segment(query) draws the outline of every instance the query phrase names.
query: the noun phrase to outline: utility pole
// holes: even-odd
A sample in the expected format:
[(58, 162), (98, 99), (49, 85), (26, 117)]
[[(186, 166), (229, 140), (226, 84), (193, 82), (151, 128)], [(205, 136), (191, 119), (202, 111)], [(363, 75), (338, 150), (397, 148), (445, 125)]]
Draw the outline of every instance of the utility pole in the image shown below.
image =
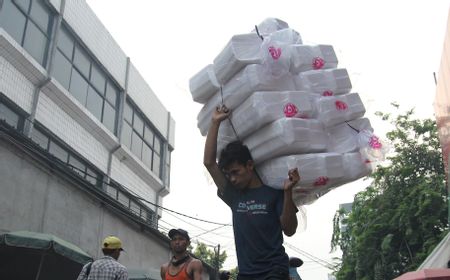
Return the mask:
[(219, 268), (220, 270), (219, 266), (220, 252), (220, 244), (218, 244), (217, 247), (216, 258), (215, 263), (215, 267), (217, 275), (219, 275)]

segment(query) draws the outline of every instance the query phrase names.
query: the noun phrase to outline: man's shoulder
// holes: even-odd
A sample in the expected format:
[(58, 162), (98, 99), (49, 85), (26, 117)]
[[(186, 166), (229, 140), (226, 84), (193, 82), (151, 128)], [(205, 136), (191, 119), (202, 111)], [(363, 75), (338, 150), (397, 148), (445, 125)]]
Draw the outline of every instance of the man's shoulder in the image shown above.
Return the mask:
[(188, 269), (188, 270), (202, 268), (203, 266), (203, 264), (201, 260), (195, 258), (191, 258), (193, 259), (189, 262)]

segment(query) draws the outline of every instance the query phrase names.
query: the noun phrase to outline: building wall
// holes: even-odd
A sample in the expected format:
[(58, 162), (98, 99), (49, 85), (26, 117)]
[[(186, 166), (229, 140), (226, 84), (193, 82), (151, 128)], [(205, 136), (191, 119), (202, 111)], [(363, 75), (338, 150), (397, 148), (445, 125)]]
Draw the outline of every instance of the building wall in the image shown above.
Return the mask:
[[(169, 258), (168, 238), (157, 231), (154, 214), (160, 211), (156, 206), (169, 191), (169, 181), (164, 178), (164, 173), (158, 176), (122, 142), (121, 128), (123, 124), (124, 101), (129, 100), (162, 141), (162, 169), (166, 166), (164, 159), (168, 157), (166, 150), (173, 151), (175, 126), (174, 120), (136, 68), (84, 0), (45, 0), (54, 16), (54, 25), (46, 35), (51, 38), (48, 46), (46, 63), (38, 62), (32, 54), (35, 48), (28, 46), (28, 50), (9, 32), (14, 26), (14, 19), (4, 25), (6, 7), (13, 8), (11, 0), (0, 1), (0, 105), (16, 111), (24, 124), (19, 128), (20, 138), (24, 136), (35, 140), (32, 135), (38, 131), (47, 133), (51, 140), (69, 151), (68, 162), (52, 159), (53, 163), (43, 162), (31, 154), (35, 152), (45, 153), (30, 141), (24, 145), (33, 146), (32, 153), (14, 145), (0, 136), (0, 231), (28, 230), (53, 234), (80, 247), (94, 257), (101, 256), (99, 244), (106, 235), (117, 235), (122, 239), (126, 251), (120, 261), (129, 267), (140, 268), (157, 268)], [(56, 78), (55, 68), (59, 45), (57, 40), (63, 38), (62, 25), (75, 40), (84, 50), (105, 76), (107, 81), (114, 85), (119, 93), (116, 106), (116, 133), (111, 130), (74, 95), (64, 83)], [(81, 159), (87, 167), (101, 175), (96, 183), (89, 182), (87, 173), (76, 180), (58, 172), (56, 166), (63, 166), (77, 176), (70, 165), (71, 157)], [(75, 70), (75, 61), (70, 61), (71, 73)], [(32, 7), (39, 1), (30, 1)], [(134, 199), (135, 194), (143, 200)], [(51, 157), (49, 147), (46, 154)], [(28, 22), (33, 21), (29, 14)], [(0, 109), (0, 122), (3, 114)]]
[(447, 24), (447, 31), (445, 35), (443, 52), (442, 52), (440, 68), (437, 77), (436, 93), (434, 107), (440, 140), (443, 152), (444, 162), (447, 173), (448, 171), (448, 164), (450, 149), (450, 72), (449, 68), (450, 62), (450, 19)]
[[(55, 13), (54, 37), (52, 39), (52, 45), (57, 45), (56, 41), (62, 25), (68, 26), (78, 42), (87, 50), (94, 59), (119, 87), (121, 104), (117, 106), (117, 131), (115, 135), (109, 130), (55, 78), (48, 73), (53, 73), (49, 68), (52, 60), (48, 58), (48, 64), (45, 68), (33, 59), (33, 57), (0, 26), (0, 92), (29, 115), (31, 127), (37, 122), (42, 125), (104, 174), (126, 186), (133, 192), (154, 203), (161, 201), (161, 197), (169, 193), (169, 181), (158, 177), (136, 156), (120, 142), (124, 96), (131, 100), (154, 128), (163, 141), (164, 152), (161, 156), (163, 161), (167, 156), (165, 151), (174, 147), (175, 122), (149, 86), (90, 8), (84, 0), (74, 0), (60, 1), (54, 0), (49, 2)], [(56, 25), (59, 12), (62, 23)], [(54, 57), (57, 51), (49, 52), (50, 57)], [(120, 153), (115, 153), (120, 144)], [(167, 166), (163, 162), (161, 167)]]
[[(449, 69), (450, 63), (450, 12), (447, 23), (447, 28), (444, 41), (444, 46), (441, 58), (441, 62), (439, 72), (437, 76), (437, 80), (436, 93), (434, 105), (436, 119), (440, 141), (442, 149), (442, 154), (444, 159), (444, 163), (447, 174), (449, 174), (450, 133), (450, 73)], [(433, 251), (421, 265), (418, 269), (431, 268), (447, 268), (447, 264), (450, 258), (450, 253), (449, 249), (450, 245), (450, 235), (447, 235), (436, 247)], [(448, 195), (450, 195), (450, 184), (448, 187)], [(450, 220), (450, 207), (449, 209), (449, 222)]]
[(0, 138), (0, 154), (3, 164), (0, 164), (1, 191), (0, 202), (0, 231), (26, 230), (53, 234), (78, 246), (95, 258), (101, 256), (100, 244), (103, 238), (108, 235), (115, 235), (121, 238), (125, 250), (120, 259), (121, 263), (131, 268), (159, 268), (160, 265), (168, 260), (170, 251), (168, 245), (168, 241), (144, 230), (138, 225), (113, 210), (78, 186), (56, 172), (52, 168), (33, 158), (23, 151), (4, 141)]

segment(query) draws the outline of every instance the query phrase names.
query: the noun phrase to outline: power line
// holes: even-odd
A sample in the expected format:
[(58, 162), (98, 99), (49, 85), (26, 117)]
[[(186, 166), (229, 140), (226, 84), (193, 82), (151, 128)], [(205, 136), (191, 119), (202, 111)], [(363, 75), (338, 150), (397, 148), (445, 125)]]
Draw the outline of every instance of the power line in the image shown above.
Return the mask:
[(333, 264), (332, 264), (327, 261), (326, 261), (314, 256), (313, 255), (294, 246), (286, 242), (285, 241), (284, 245), (289, 248), (302, 255), (310, 259), (316, 263), (328, 269), (332, 269), (333, 268)]

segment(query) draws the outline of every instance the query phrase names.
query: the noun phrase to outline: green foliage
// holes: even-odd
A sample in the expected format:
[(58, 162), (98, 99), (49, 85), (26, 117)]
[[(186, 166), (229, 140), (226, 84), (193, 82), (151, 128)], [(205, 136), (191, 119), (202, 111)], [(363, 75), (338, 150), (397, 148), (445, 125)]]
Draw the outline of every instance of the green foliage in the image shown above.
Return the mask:
[(223, 264), (225, 261), (227, 257), (226, 251), (220, 252), (219, 256), (217, 256), (217, 252), (214, 250), (210, 249), (203, 243), (199, 242), (195, 249), (195, 251), (193, 252), (195, 256), (214, 268), (218, 268), (218, 269), (222, 268)]
[[(346, 216), (339, 211), (333, 220), (334, 228), (332, 243), (332, 249), (340, 248), (343, 252), (341, 263), (336, 266), (335, 275), (338, 280), (371, 279), (392, 279), (408, 271), (415, 270), (423, 261), (445, 235), (448, 230), (445, 175), (435, 120), (428, 119), (422, 120), (413, 119), (413, 109), (395, 118), (388, 114), (377, 113), (384, 121), (390, 121), (395, 128), (386, 135), (394, 149), (394, 153), (389, 157), (387, 166), (380, 166), (370, 177), (374, 180), (365, 191), (358, 193), (355, 197), (351, 213)], [(338, 227), (345, 218), (346, 230), (342, 232)]]

